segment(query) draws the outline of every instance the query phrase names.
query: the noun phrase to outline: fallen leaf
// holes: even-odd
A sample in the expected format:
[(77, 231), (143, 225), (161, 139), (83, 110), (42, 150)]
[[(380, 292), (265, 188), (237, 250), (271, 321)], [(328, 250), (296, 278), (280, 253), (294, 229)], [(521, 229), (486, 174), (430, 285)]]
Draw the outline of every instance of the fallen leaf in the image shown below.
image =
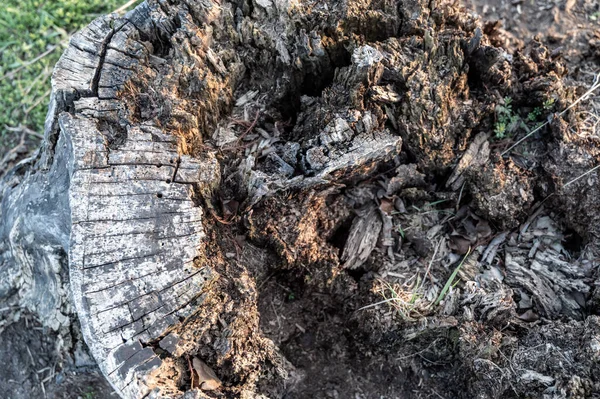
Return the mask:
[(478, 238), (486, 238), (492, 235), (492, 230), (487, 221), (482, 220), (478, 222), (476, 229)]
[(390, 214), (394, 211), (394, 205), (393, 201), (390, 200), (382, 197), (380, 205), (380, 209), (384, 212), (389, 215)]
[(530, 309), (518, 316), (521, 320), (528, 322), (533, 322), (538, 320), (539, 319), (539, 315), (538, 315)]
[(212, 369), (199, 359), (194, 356), (192, 363), (194, 370), (198, 376), (198, 385), (200, 389), (208, 391), (215, 390), (221, 387), (221, 382)]
[(451, 236), (450, 238), (449, 247), (456, 252), (461, 255), (463, 255), (467, 253), (471, 247), (472, 245), (471, 241), (464, 238), (460, 236), (456, 235), (457, 236)]

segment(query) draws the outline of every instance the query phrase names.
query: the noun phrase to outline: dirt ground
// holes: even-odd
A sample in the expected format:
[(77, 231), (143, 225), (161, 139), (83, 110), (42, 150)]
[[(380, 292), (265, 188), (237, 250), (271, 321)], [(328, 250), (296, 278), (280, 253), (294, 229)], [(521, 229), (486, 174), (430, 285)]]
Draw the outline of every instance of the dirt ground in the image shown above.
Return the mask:
[(88, 357), (86, 362), (86, 356), (79, 356), (77, 363), (70, 359), (65, 359), (62, 355), (61, 346), (65, 344), (57, 334), (45, 329), (30, 316), (26, 315), (19, 315), (17, 321), (4, 329), (0, 335), (0, 357), (3, 361), (0, 383), (0, 390), (3, 398), (11, 399), (28, 398), (58, 398), (71, 399), (114, 398), (118, 397), (97, 369), (94, 362)]
[[(512, 151), (514, 141), (569, 105), (591, 87), (600, 69), (600, 5), (592, 0), (465, 1), (481, 16), (488, 46), (451, 84), (440, 78), (439, 85), (453, 89), (443, 95), (449, 105), (439, 113), (454, 122), (449, 134), (436, 136), (437, 120), (419, 120), (408, 108), (395, 110), (409, 121), (421, 123), (422, 135), (405, 136), (401, 155), (341, 187), (317, 189), (294, 196), (285, 191), (260, 202), (248, 217), (234, 218), (245, 198), (238, 198), (233, 185), (223, 185), (211, 231), (215, 239), (215, 268), (223, 277), (222, 296), (207, 297), (207, 304), (223, 312), (206, 327), (192, 321), (185, 327), (198, 333), (191, 351), (214, 368), (225, 385), (222, 392), (191, 390), (190, 374), (184, 374), (177, 382), (181, 389), (205, 397), (241, 397), (248, 387), (275, 398), (600, 398), (600, 287), (598, 281), (600, 224), (599, 179), (595, 173), (579, 177), (600, 162), (600, 100), (597, 94), (569, 113), (553, 119), (523, 144)], [(25, 316), (1, 331), (0, 356), (8, 366), (0, 370), (0, 393), (6, 398), (115, 398), (110, 388), (81, 350), (72, 358), (65, 358), (57, 348), (59, 336), (46, 331)], [(289, 101), (302, 110), (278, 109), (280, 120), (257, 120), (240, 128), (282, 126), (283, 135), (290, 141), (307, 134), (302, 128), (324, 124), (318, 117), (323, 103)], [(431, 74), (452, 75), (452, 47), (441, 32), (437, 40), (447, 46), (446, 58), (431, 67)], [(221, 341), (211, 342), (209, 337), (221, 337), (234, 330), (245, 334), (234, 339), (234, 353), (220, 354)], [(423, 99), (419, 90), (403, 80), (403, 89), (415, 95), (410, 106), (418, 110), (443, 101)], [(325, 83), (313, 78), (314, 84), (303, 86), (303, 93), (319, 99)], [(466, 21), (443, 15), (461, 31), (477, 32)], [(402, 48), (387, 42), (382, 48), (402, 60)], [(382, 74), (391, 83), (404, 78)], [(510, 67), (502, 67), (501, 57), (511, 60)], [(259, 166), (267, 173), (274, 167), (266, 163)], [(503, 159), (498, 153), (511, 150), (509, 159)], [(469, 152), (457, 165), (456, 155)], [(366, 32), (371, 42), (380, 39)]]

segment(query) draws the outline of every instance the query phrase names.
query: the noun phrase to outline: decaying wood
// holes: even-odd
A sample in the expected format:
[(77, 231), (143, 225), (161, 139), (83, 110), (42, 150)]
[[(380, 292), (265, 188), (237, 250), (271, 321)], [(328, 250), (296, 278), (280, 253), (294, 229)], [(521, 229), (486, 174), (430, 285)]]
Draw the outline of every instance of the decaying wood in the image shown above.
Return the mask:
[[(9, 171), (0, 182), (0, 297), (12, 306), (26, 308), (50, 328), (67, 332), (79, 328), (102, 372), (122, 398), (204, 396), (209, 393), (255, 398), (275, 391), (280, 396), (296, 382), (293, 370), (261, 330), (257, 303), (266, 295), (259, 288), (283, 269), (319, 295), (337, 296), (334, 316), (325, 318), (336, 339), (355, 344), (338, 315), (359, 326), (364, 352), (382, 352), (390, 369), (409, 369), (402, 359), (389, 360), (389, 347), (406, 348), (421, 339), (429, 345), (448, 339), (445, 330), (456, 329), (460, 354), (474, 375), (489, 366), (479, 342), (503, 342), (500, 331), (535, 320), (584, 319), (593, 285), (594, 259), (570, 259), (557, 221), (542, 210), (530, 215), (535, 198), (553, 177), (536, 178), (518, 169), (515, 162), (492, 157), (489, 128), (496, 100), (487, 93), (510, 93), (516, 102), (561, 97), (561, 67), (543, 50), (513, 57), (490, 45), (478, 19), (448, 4), (437, 5), (427, 1), (332, 4), (260, 0), (246, 3), (147, 0), (124, 17), (103, 16), (75, 35), (56, 67), (43, 144), (38, 152)], [(526, 384), (551, 384), (551, 379), (530, 367), (518, 377)], [(389, 310), (379, 319), (370, 317), (383, 304), (394, 305), (402, 323), (389, 324)], [(490, 226), (516, 226), (529, 216), (519, 233)], [(597, 320), (582, 327), (591, 342)], [(372, 292), (387, 294), (395, 297), (378, 303)], [(376, 274), (364, 290), (362, 274)], [(296, 323), (308, 343), (312, 331)], [(460, 263), (457, 281), (447, 279)], [(447, 292), (439, 293), (446, 280), (452, 283)], [(418, 326), (402, 324), (419, 319), (426, 321)], [(289, 303), (297, 296), (285, 287)], [(308, 293), (298, 307), (312, 303)], [(474, 339), (490, 332), (494, 339)], [(322, 313), (307, 306), (306, 314)], [(483, 91), (477, 81), (489, 83)], [(377, 305), (352, 302), (371, 300)]]
[(589, 265), (585, 260), (564, 259), (566, 251), (561, 244), (562, 236), (558, 230), (554, 221), (547, 216), (538, 216), (517, 240), (513, 239), (509, 241), (505, 256), (506, 268), (509, 273), (507, 277), (509, 284), (522, 290), (522, 310), (533, 307), (533, 301), (545, 317), (556, 318), (565, 315), (574, 319), (581, 319), (585, 311), (585, 297), (590, 293), (590, 287), (585, 281), (590, 272)]
[[(192, 193), (206, 194), (218, 183), (220, 170), (214, 154), (204, 152), (199, 158), (180, 154), (187, 149), (185, 138), (174, 136), (154, 122), (135, 123), (134, 107), (141, 107), (139, 116), (146, 120), (156, 116), (157, 112), (122, 95), (132, 78), (140, 75), (157, 76), (153, 70), (165, 67), (152, 45), (165, 45), (176, 30), (179, 6), (167, 7), (152, 2), (143, 4), (122, 18), (111, 15), (97, 20), (75, 35), (56, 67), (53, 77), (53, 89), (43, 145), (39, 154), (25, 162), (4, 178), (2, 236), (9, 247), (3, 246), (3, 263), (15, 265), (2, 268), (5, 297), (17, 286), (19, 303), (37, 314), (44, 323), (54, 329), (68, 326), (73, 311), (77, 314), (85, 340), (104, 374), (122, 396), (132, 398), (160, 394), (160, 390), (148, 385), (146, 375), (157, 374), (162, 362), (148, 343), (158, 340), (160, 346), (175, 350), (176, 342), (164, 345), (160, 339), (192, 313), (201, 300), (202, 289), (214, 276), (199, 260), (203, 255), (203, 210), (192, 199)], [(302, 152), (307, 175), (290, 181), (249, 169), (246, 180), (250, 207), (262, 197), (279, 189), (305, 188), (326, 182), (336, 171), (351, 174), (350, 170), (387, 157), (398, 150), (401, 138), (374, 129), (374, 118), (367, 113), (357, 133), (340, 116), (324, 130), (320, 139)], [(366, 75), (382, 58), (376, 50), (370, 48), (365, 52), (355, 54), (356, 69), (347, 71), (341, 78), (356, 83), (354, 73)], [(236, 76), (236, 68), (228, 70), (213, 49), (207, 48), (203, 60), (191, 52), (187, 56), (194, 62), (215, 69), (217, 75)], [(188, 120), (191, 116), (181, 108), (171, 112)], [(280, 56), (289, 64), (286, 47), (279, 47)], [(210, 12), (195, 10), (210, 19)], [(275, 160), (288, 165), (274, 154)]]

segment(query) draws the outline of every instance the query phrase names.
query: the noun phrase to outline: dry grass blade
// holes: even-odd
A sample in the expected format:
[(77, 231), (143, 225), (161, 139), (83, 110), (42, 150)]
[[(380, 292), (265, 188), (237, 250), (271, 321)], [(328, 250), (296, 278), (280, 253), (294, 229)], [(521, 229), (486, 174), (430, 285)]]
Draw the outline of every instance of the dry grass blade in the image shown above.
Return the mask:
[(392, 297), (369, 305), (367, 305), (358, 309), (358, 311), (364, 310), (378, 306), (382, 304), (388, 303), (394, 301), (400, 301), (400, 299), (396, 297)]
[(125, 12), (129, 8), (137, 2), (140, 0), (131, 0), (125, 4), (117, 9), (113, 11), (114, 13), (121, 14)]
[(584, 177), (590, 174), (596, 170), (600, 168), (600, 165), (598, 165), (587, 171), (575, 178), (564, 184), (563, 187), (564, 188), (575, 182)]
[[(409, 321), (414, 321), (415, 319), (410, 314), (416, 314), (422, 317), (417, 308), (416, 301), (418, 294), (414, 288), (410, 293), (410, 299), (408, 296), (409, 293), (405, 292), (398, 292), (393, 286), (386, 282), (384, 282), (386, 288), (380, 293), (385, 299), (358, 309), (359, 311), (379, 306), (380, 305), (388, 303), (393, 307), (404, 320)], [(391, 297), (386, 298), (386, 294), (387, 290), (391, 293)], [(402, 298), (406, 298), (406, 300)]]
[(439, 250), (442, 243), (442, 239), (440, 239), (437, 245), (436, 245), (434, 253), (429, 263), (422, 281), (420, 285), (417, 290), (417, 292), (421, 290), (429, 273), (434, 262), (437, 254)]

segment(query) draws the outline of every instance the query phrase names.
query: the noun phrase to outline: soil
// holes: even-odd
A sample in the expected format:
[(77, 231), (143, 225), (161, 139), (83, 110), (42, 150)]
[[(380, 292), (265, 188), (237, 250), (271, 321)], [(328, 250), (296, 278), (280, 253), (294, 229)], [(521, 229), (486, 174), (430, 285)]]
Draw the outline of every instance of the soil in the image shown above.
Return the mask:
[(16, 322), (5, 328), (0, 335), (0, 358), (4, 361), (0, 378), (0, 391), (3, 397), (8, 399), (31, 398), (92, 399), (111, 399), (117, 397), (108, 383), (98, 370), (93, 360), (88, 357), (87, 365), (80, 356), (77, 365), (63, 357), (60, 347), (64, 344), (58, 334), (44, 328), (29, 315), (19, 315)]
[[(182, 338), (181, 356), (170, 356), (151, 342), (171, 366), (172, 391), (190, 397), (383, 398), (600, 398), (600, 287), (598, 283), (600, 216), (598, 175), (577, 178), (600, 162), (597, 96), (561, 116), (557, 115), (591, 86), (600, 63), (600, 6), (592, 1), (472, 2), (483, 22), (457, 5), (444, 4), (429, 14), (417, 0), (399, 6), (382, 0), (345, 16), (341, 31), (331, 31), (327, 21), (320, 28), (329, 33), (328, 57), (310, 59), (313, 68), (291, 73), (268, 61), (269, 51), (238, 47), (252, 72), (224, 78), (212, 69), (205, 78), (212, 86), (209, 95), (194, 86), (194, 71), (181, 72), (182, 78), (165, 81), (168, 74), (141, 75), (130, 92), (136, 117), (147, 115), (144, 103), (169, 104), (170, 115), (152, 115), (183, 139), (182, 152), (201, 154), (209, 147), (220, 148), (223, 182), (215, 192), (199, 192), (196, 199), (209, 210), (207, 259), (220, 278), (208, 291), (196, 315), (174, 332)], [(0, 391), (10, 398), (109, 398), (110, 390), (91, 364), (77, 365), (55, 352), (55, 336), (22, 320), (2, 331), (0, 358), (13, 362), (0, 374)], [(366, 127), (365, 113), (384, 139), (389, 131), (399, 132), (403, 144), (400, 153), (368, 160), (358, 168), (336, 168), (330, 180), (306, 183), (332, 160), (318, 149), (318, 133), (342, 124)], [(214, 393), (192, 388), (191, 356), (204, 360), (224, 384)], [(192, 94), (149, 98), (139, 87), (163, 87), (182, 86)], [(352, 58), (357, 51), (387, 54), (387, 59), (360, 69)], [(217, 126), (234, 134), (235, 140), (218, 146), (219, 137), (203, 138), (200, 132)], [(537, 124), (549, 120), (548, 125), (515, 149), (509, 148)], [(285, 75), (283, 87), (265, 86), (265, 71)], [(521, 121), (497, 134), (503, 111)], [(271, 153), (260, 153), (261, 139), (278, 134)], [(194, 111), (212, 115), (196, 127), (187, 125)], [(301, 23), (316, 26), (321, 10), (315, 9)], [(228, 41), (226, 28), (214, 33), (220, 46)], [(175, 47), (170, 53), (185, 60), (184, 46)], [(294, 186), (286, 178), (305, 177), (303, 184)], [(256, 164), (243, 164), (249, 155), (255, 155)], [(66, 334), (78, 342), (76, 331)], [(260, 94), (239, 100), (255, 90)]]

